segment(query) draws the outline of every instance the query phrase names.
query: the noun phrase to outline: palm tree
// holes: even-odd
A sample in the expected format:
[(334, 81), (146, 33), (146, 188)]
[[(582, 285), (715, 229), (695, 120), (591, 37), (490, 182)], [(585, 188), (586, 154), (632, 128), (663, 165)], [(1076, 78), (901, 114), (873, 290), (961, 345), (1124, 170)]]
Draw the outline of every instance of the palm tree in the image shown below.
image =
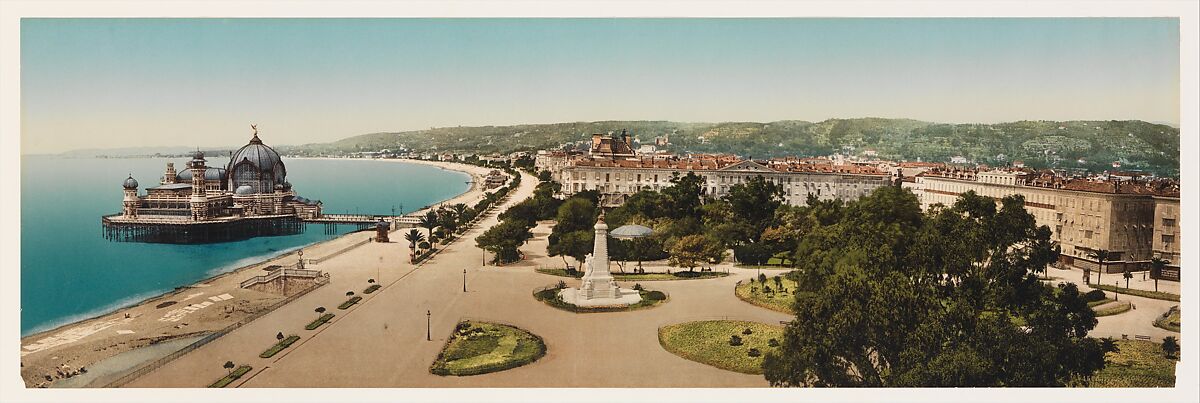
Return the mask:
[(452, 211), (458, 216), (460, 216), (465, 212), (468, 207), (466, 204), (462, 203), (458, 203), (451, 206)]
[(1128, 267), (1126, 266), (1123, 273), (1123, 277), (1125, 280), (1127, 290), (1129, 287), (1129, 282), (1130, 280), (1133, 276)]
[(1154, 280), (1155, 284), (1155, 291), (1158, 292), (1158, 280), (1169, 261), (1156, 257), (1151, 260), (1152, 268), (1151, 275)]
[(428, 230), (428, 236), (431, 240), (433, 236), (433, 229), (437, 227), (439, 222), (437, 213), (431, 210), (430, 210), (424, 216), (420, 218), (419, 225), (420, 226)]
[(1102, 274), (1104, 270), (1103, 266), (1109, 255), (1109, 251), (1102, 249), (1103, 250), (1098, 250), (1090, 254), (1091, 257), (1096, 258), (1098, 263), (1097, 280), (1097, 284), (1102, 284), (1101, 279)]
[(416, 229), (414, 228), (404, 235), (405, 240), (410, 241), (410, 249), (416, 249), (417, 244), (425, 240), (425, 236)]

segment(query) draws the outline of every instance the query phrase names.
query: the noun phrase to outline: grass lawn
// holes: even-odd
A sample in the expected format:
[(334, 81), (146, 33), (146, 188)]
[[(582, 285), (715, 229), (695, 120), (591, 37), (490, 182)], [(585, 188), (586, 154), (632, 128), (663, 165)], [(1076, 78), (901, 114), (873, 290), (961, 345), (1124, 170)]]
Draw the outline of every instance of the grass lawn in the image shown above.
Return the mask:
[(735, 288), (735, 293), (737, 297), (749, 303), (762, 307), (786, 313), (793, 313), (791, 307), (794, 297), (792, 293), (796, 288), (796, 282), (789, 279), (784, 276), (780, 275), (781, 281), (784, 288), (788, 290), (788, 293), (779, 292), (776, 285), (770, 276), (765, 284), (766, 286), (771, 288), (773, 292), (769, 293), (763, 292), (763, 284), (756, 281), (742, 281)]
[(1107, 366), (1095, 374), (1089, 383), (1089, 387), (1173, 387), (1175, 383), (1175, 367), (1176, 361), (1166, 358), (1161, 349), (1161, 344), (1147, 341), (1127, 340), (1116, 340), (1119, 351), (1115, 353), (1111, 352), (1106, 355)]
[(1088, 306), (1093, 308), (1097, 306), (1109, 303), (1114, 301), (1114, 299), (1110, 298), (1105, 298), (1100, 300), (1088, 302), (1087, 304)]
[(1179, 302), (1180, 295), (1162, 292), (1149, 291), (1137, 289), (1125, 288), (1120, 288), (1109, 285), (1092, 284), (1090, 287), (1096, 289), (1100, 289), (1106, 291), (1138, 296), (1147, 298)]
[[(762, 363), (766, 353), (779, 349), (768, 345), (770, 339), (782, 340), (784, 328), (755, 322), (723, 320), (713, 320), (682, 323), (663, 327), (658, 330), (660, 344), (668, 351), (686, 359), (702, 363), (726, 370), (749, 374), (763, 374)], [(730, 346), (731, 337), (736, 335), (742, 339), (742, 346)], [(762, 354), (754, 358), (748, 354), (751, 348), (757, 348)], [(748, 328), (753, 332), (747, 335), (742, 332)]]
[(226, 376), (220, 379), (209, 386), (211, 388), (223, 388), (234, 381), (238, 379), (244, 375), (252, 369), (252, 366), (243, 365), (236, 369)]
[(1154, 326), (1167, 330), (1176, 332), (1180, 332), (1181, 316), (1179, 306), (1174, 306), (1157, 319), (1154, 321)]
[[(616, 281), (660, 281), (715, 278), (727, 276), (727, 273), (713, 271), (707, 272), (691, 271), (683, 270), (670, 273), (647, 273), (643, 274), (627, 273), (621, 273), (617, 272), (611, 273)], [(539, 273), (565, 277), (581, 278), (584, 273), (580, 271), (576, 271), (574, 275), (568, 273), (565, 269), (551, 268), (539, 268), (535, 270)]]
[(1102, 309), (1097, 309), (1097, 307), (1093, 307), (1096, 317), (1110, 316), (1123, 313), (1131, 310), (1131, 303), (1128, 301), (1118, 301), (1115, 306), (1109, 306)]
[(326, 313), (321, 316), (309, 324), (305, 326), (306, 330), (313, 330), (332, 319), (335, 315), (331, 313)]
[(459, 323), (443, 349), (431, 367), (431, 373), (443, 375), (468, 376), (500, 371), (517, 367), (534, 362), (545, 354), (545, 345), (541, 338), (526, 331), (515, 327), (487, 322), (464, 321)]
[(577, 313), (592, 313), (629, 311), (651, 307), (666, 301), (669, 297), (660, 291), (644, 290), (639, 291), (641, 298), (639, 302), (628, 306), (606, 307), (580, 307), (563, 301), (559, 295), (560, 289), (556, 288), (549, 288), (533, 293), (536, 299), (556, 308)]

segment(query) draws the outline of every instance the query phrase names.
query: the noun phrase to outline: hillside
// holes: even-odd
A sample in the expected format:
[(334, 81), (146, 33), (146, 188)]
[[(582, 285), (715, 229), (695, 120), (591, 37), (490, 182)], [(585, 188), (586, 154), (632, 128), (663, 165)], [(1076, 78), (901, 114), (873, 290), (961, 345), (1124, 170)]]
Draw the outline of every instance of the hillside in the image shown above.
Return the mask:
[(1032, 167), (1081, 168), (1096, 171), (1110, 169), (1113, 161), (1122, 161), (1122, 169), (1143, 169), (1165, 176), (1178, 176), (1180, 139), (1179, 128), (1140, 121), (1025, 121), (991, 124), (941, 124), (904, 119), (858, 118), (854, 119), (831, 119), (815, 123), (803, 121), (696, 123), (660, 121), (611, 121), (471, 127), (449, 127), (405, 132), (364, 134), (329, 143), (282, 147), (286, 152), (298, 154), (336, 154), (406, 147), (418, 151), (458, 151), (488, 153), (557, 148), (564, 144), (588, 139), (592, 133), (618, 132), (625, 128), (636, 138), (649, 145), (656, 136), (669, 135), (671, 144), (667, 149), (674, 152), (730, 153), (758, 158), (788, 155), (827, 155), (837, 152), (857, 154), (873, 149), (880, 158), (900, 160), (949, 161), (950, 157), (961, 156), (973, 162), (995, 165), (1006, 165), (1019, 160)]

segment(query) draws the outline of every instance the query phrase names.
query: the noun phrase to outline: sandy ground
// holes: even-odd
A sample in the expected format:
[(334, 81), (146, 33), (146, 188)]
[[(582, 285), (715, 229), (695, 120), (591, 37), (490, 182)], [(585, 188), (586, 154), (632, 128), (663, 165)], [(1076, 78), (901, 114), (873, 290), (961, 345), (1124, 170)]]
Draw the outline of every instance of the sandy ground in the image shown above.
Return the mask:
[[(292, 265), (299, 259), (294, 252), (288, 252), (205, 280), (103, 315), (27, 336), (21, 339), (21, 373), (27, 387), (47, 386), (55, 381), (72, 379), (61, 386), (99, 386), (115, 377), (84, 374), (97, 380), (86, 383), (59, 375), (60, 371), (72, 373), (118, 355), (148, 361), (173, 351), (161, 351), (159, 355), (121, 354), (139, 348), (183, 338), (189, 338), (214, 332), (264, 310), (285, 298), (281, 295), (240, 288), (240, 281), (265, 273), (262, 269), (270, 265)], [(476, 178), (470, 190), (443, 203), (474, 203), (485, 195), (476, 184), (491, 170), (464, 164), (437, 163), (401, 160), (405, 162), (422, 163), (465, 172)], [(359, 232), (305, 247), (305, 259), (320, 259), (370, 237), (370, 232)], [(115, 363), (110, 361), (98, 368), (130, 368), (129, 363)], [(331, 272), (330, 261), (308, 267)], [(175, 302), (160, 309), (156, 306), (168, 302)]]
[[(668, 292), (671, 300), (657, 307), (630, 312), (574, 314), (550, 307), (532, 298), (533, 290), (565, 280), (575, 286), (579, 281), (534, 272), (537, 267), (561, 267), (560, 258), (545, 256), (545, 241), (550, 229), (545, 223), (535, 229), (535, 238), (522, 248), (527, 260), (503, 267), (483, 266), (483, 253), (474, 246), (474, 238), (496, 222), (495, 213), (422, 266), (415, 267), (404, 262), (404, 244), (371, 244), (326, 262), (335, 274), (332, 287), (324, 287), (236, 331), (128, 384), (132, 387), (201, 387), (226, 374), (221, 364), (229, 360), (255, 368), (230, 387), (739, 387), (767, 387), (762, 376), (733, 373), (680, 358), (662, 349), (657, 340), (657, 328), (670, 324), (696, 320), (729, 318), (775, 324), (791, 317), (739, 301), (733, 293), (734, 282), (752, 277), (756, 270), (729, 268), (732, 275), (716, 279), (648, 282), (643, 286)], [(549, 349), (546, 356), (532, 364), (512, 370), (470, 377), (439, 377), (427, 371), (456, 322), (467, 318), (513, 324), (543, 337)], [(330, 323), (312, 332), (302, 327), (316, 317), (313, 307), (336, 305), (346, 299), (343, 289), (363, 284), (375, 266), (390, 272), (384, 288), (348, 310), (333, 310), (337, 315)], [(294, 346), (267, 360), (257, 356), (272, 344), (277, 331), (302, 337)], [(509, 199), (509, 205), (528, 197), (537, 181), (525, 176), (522, 187)], [(467, 292), (463, 292), (464, 270)]]

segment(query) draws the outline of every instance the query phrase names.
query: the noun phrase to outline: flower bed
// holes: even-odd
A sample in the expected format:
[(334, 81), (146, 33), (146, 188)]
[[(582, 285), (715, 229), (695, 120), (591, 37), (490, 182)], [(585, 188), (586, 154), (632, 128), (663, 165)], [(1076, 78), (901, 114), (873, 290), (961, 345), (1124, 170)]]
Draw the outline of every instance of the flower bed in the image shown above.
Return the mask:
[(355, 296), (339, 305), (338, 308), (343, 310), (347, 309), (362, 300), (362, 296)]
[(309, 324), (305, 326), (306, 330), (313, 330), (332, 319), (335, 315), (331, 313), (326, 313), (321, 316)]
[(660, 291), (639, 290), (641, 300), (637, 303), (626, 306), (581, 307), (562, 300), (559, 294), (561, 288), (550, 288), (534, 292), (535, 298), (553, 307), (564, 310), (576, 313), (586, 313), (619, 312), (643, 309), (655, 306), (665, 301), (670, 298), (664, 293)]
[(382, 287), (378, 284), (374, 284), (367, 288), (362, 292), (365, 294), (370, 294), (380, 289)]
[(779, 290), (774, 281), (769, 278), (765, 284), (757, 281), (741, 281), (735, 287), (735, 295), (740, 299), (751, 304), (780, 312), (792, 314), (792, 304), (794, 300), (793, 292), (797, 287), (797, 283), (783, 276), (779, 276), (784, 290)]
[(1169, 293), (1127, 288), (1120, 288), (1108, 285), (1093, 284), (1089, 287), (1097, 289), (1148, 298), (1179, 302), (1180, 295)]
[(1166, 312), (1164, 314), (1154, 321), (1154, 326), (1167, 330), (1175, 332), (1180, 332), (1181, 320), (1181, 314), (1179, 306), (1173, 306)]
[(236, 369), (226, 376), (220, 379), (209, 386), (211, 388), (223, 388), (234, 381), (238, 379), (244, 375), (252, 369), (252, 366), (243, 365)]
[(749, 374), (763, 374), (762, 363), (766, 354), (778, 350), (779, 341), (783, 340), (784, 328), (755, 322), (724, 320), (713, 320), (682, 323), (663, 327), (658, 331), (660, 345), (668, 351), (683, 358), (727, 370)]
[(487, 322), (463, 321), (458, 324), (430, 369), (431, 373), (438, 375), (468, 376), (501, 371), (529, 364), (544, 356), (546, 348), (541, 338), (527, 331), (511, 326)]
[(269, 358), (273, 356), (284, 349), (288, 347), (295, 342), (299, 340), (299, 336), (293, 335), (281, 340), (269, 349), (260, 354), (260, 358)]
[(1093, 308), (1095, 311), (1095, 316), (1098, 317), (1108, 316), (1120, 314), (1131, 310), (1131, 303), (1127, 301), (1118, 301), (1117, 305), (1102, 309), (1097, 309)]
[[(611, 273), (616, 281), (661, 281), (717, 278), (727, 276), (729, 273), (712, 271), (701, 272), (693, 271), (678, 271), (670, 273)], [(581, 271), (575, 271), (569, 272), (565, 269), (551, 268), (538, 268), (535, 272), (562, 277), (580, 278), (585, 274)]]

